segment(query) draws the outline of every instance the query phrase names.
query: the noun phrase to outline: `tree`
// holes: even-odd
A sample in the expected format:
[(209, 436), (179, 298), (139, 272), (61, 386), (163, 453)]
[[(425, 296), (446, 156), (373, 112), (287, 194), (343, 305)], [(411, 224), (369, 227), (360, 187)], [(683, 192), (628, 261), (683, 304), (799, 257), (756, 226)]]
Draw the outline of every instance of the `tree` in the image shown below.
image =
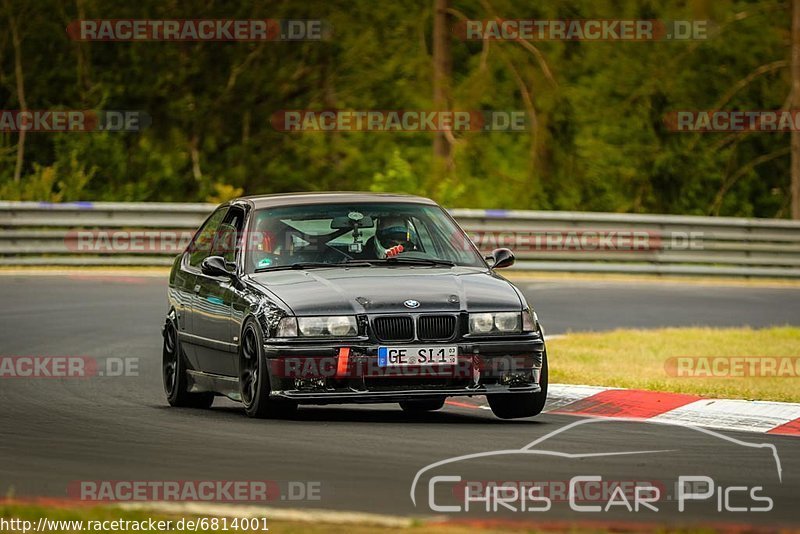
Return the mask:
[[(435, 111), (439, 112), (448, 111), (450, 106), (449, 97), (449, 88), (451, 73), (450, 35), (447, 22), (448, 16), (449, 0), (433, 0), (433, 103)], [(452, 168), (452, 161), (451, 156), (452, 148), (446, 132), (435, 132), (433, 144), (434, 158), (434, 180), (438, 181), (441, 173), (447, 174)]]
[[(25, 94), (24, 77), (22, 63), (22, 43), (16, 18), (9, 0), (5, 0), (4, 3), (8, 20), (14, 54), (15, 78), (16, 83), (17, 101), (19, 105), (19, 111), (28, 111)], [(14, 183), (19, 183), (21, 178), (22, 168), (24, 163), (25, 151), (26, 130), (20, 129), (18, 138), (15, 168), (13, 177)]]
[[(791, 108), (794, 113), (800, 110), (800, 0), (792, 0), (792, 27), (791, 74), (792, 78), (791, 99)], [(800, 220), (800, 132), (795, 128), (791, 133), (791, 218)]]

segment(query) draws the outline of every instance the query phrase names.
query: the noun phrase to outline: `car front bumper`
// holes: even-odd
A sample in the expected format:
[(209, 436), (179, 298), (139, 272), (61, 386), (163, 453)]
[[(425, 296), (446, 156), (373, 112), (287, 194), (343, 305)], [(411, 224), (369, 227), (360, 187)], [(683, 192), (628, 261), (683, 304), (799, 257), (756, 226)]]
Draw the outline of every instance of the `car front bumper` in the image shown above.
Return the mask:
[(378, 366), (378, 344), (366, 340), (350, 343), (281, 343), (265, 345), (265, 353), (270, 371), (271, 396), (306, 404), (397, 402), (416, 398), (533, 393), (541, 391), (540, 379), (545, 347), (543, 337), (533, 335), (523, 339), (466, 341), (432, 344), (434, 345), (458, 345), (458, 362), (454, 365), (382, 368)]

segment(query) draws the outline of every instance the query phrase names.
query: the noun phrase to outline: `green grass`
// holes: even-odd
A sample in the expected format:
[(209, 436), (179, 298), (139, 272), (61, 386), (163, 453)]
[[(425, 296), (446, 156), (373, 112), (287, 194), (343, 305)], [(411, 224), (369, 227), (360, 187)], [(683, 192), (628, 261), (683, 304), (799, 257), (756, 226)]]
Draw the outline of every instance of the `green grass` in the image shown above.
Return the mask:
[(695, 394), (711, 397), (800, 402), (800, 390), (797, 377), (676, 377), (669, 374), (666, 368), (667, 359), (674, 357), (800, 357), (800, 327), (775, 327), (763, 329), (748, 329), (674, 328), (651, 330), (619, 330), (602, 333), (572, 333), (548, 342), (548, 353), (550, 368), (550, 381), (554, 383), (585, 384)]
[[(180, 516), (144, 510), (128, 510), (112, 506), (96, 506), (90, 507), (80, 506), (71, 508), (18, 504), (0, 505), (0, 518), (17, 518), (31, 521), (35, 526), (41, 517), (51, 520), (80, 521), (113, 521), (118, 520), (145, 521), (151, 519), (158, 521), (169, 520), (176, 522), (182, 518), (192, 519), (198, 516), (184, 515)], [(372, 525), (332, 524), (318, 524), (302, 522), (274, 521), (268, 518), (267, 525), (270, 533), (278, 532), (290, 534), (297, 533), (367, 534), (373, 532), (380, 534), (391, 532), (398, 529)], [(205, 534), (225, 532), (229, 534), (248, 532), (266, 532), (262, 530), (235, 530), (231, 528), (231, 521), (229, 518), (227, 531), (217, 529), (197, 530)], [(178, 530), (173, 528), (170, 532), (194, 532), (194, 530)], [(0, 530), (0, 532), (13, 532), (17, 534), (22, 531)], [(62, 530), (60, 532), (69, 533), (78, 531)]]
[[(297, 521), (267, 520), (268, 532), (285, 534), (385, 534), (397, 532), (412, 534), (467, 534), (477, 532), (484, 534), (498, 534), (504, 532), (527, 533), (561, 532), (580, 534), (595, 532), (636, 532), (636, 526), (626, 527), (621, 523), (610, 526), (594, 523), (572, 526), (566, 522), (556, 522), (547, 528), (536, 527), (531, 519), (527, 523), (498, 520), (472, 520), (464, 518), (450, 518), (456, 523), (445, 523), (416, 521), (408, 527), (394, 527), (365, 524), (338, 524)], [(132, 521), (192, 519), (188, 516), (178, 516), (144, 510), (133, 511), (111, 506), (65, 508), (61, 506), (50, 506), (0, 503), (0, 518), (17, 518), (31, 521), (35, 525), (42, 516), (50, 520), (99, 521), (128, 520)], [(654, 532), (669, 533), (714, 533), (715, 529), (700, 527), (654, 526)], [(227, 531), (209, 529), (196, 531), (205, 534), (225, 533), (230, 534), (250, 532), (267, 532), (263, 530), (233, 530), (229, 527)], [(61, 532), (66, 534), (78, 531), (63, 530), (59, 531), (49, 530), (50, 533)], [(0, 532), (20, 532), (0, 529)], [(168, 532), (184, 532), (184, 530), (171, 530)], [(111, 529), (103, 532), (118, 532)]]

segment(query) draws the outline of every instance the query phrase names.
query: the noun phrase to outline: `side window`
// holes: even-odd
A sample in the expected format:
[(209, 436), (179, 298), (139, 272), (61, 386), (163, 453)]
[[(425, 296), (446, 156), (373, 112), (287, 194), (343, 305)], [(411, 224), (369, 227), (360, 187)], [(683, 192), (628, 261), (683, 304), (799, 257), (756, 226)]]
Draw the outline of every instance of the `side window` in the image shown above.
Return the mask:
[(227, 206), (216, 210), (199, 231), (192, 242), (189, 247), (189, 265), (193, 267), (199, 268), (202, 260), (211, 255), (212, 248), (217, 233), (225, 215), (228, 210)]
[(237, 249), (240, 245), (239, 237), (241, 236), (244, 225), (244, 211), (238, 207), (231, 207), (220, 225), (217, 235), (212, 247), (212, 255), (222, 256), (226, 262), (235, 262)]

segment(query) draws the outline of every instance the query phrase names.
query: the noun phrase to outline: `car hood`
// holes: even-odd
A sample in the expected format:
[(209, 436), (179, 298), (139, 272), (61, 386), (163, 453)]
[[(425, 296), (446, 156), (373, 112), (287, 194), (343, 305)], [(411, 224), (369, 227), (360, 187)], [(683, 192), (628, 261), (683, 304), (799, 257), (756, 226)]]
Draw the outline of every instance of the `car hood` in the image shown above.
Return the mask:
[(413, 310), (403, 304), (411, 299), (420, 303), (414, 312), (447, 311), (496, 311), (521, 309), (521, 300), (515, 288), (506, 280), (485, 270), (463, 267), (443, 268), (442, 267), (385, 267), (329, 268), (258, 273), (251, 276), (251, 280), (277, 296), (297, 315), (313, 315), (408, 312)]

